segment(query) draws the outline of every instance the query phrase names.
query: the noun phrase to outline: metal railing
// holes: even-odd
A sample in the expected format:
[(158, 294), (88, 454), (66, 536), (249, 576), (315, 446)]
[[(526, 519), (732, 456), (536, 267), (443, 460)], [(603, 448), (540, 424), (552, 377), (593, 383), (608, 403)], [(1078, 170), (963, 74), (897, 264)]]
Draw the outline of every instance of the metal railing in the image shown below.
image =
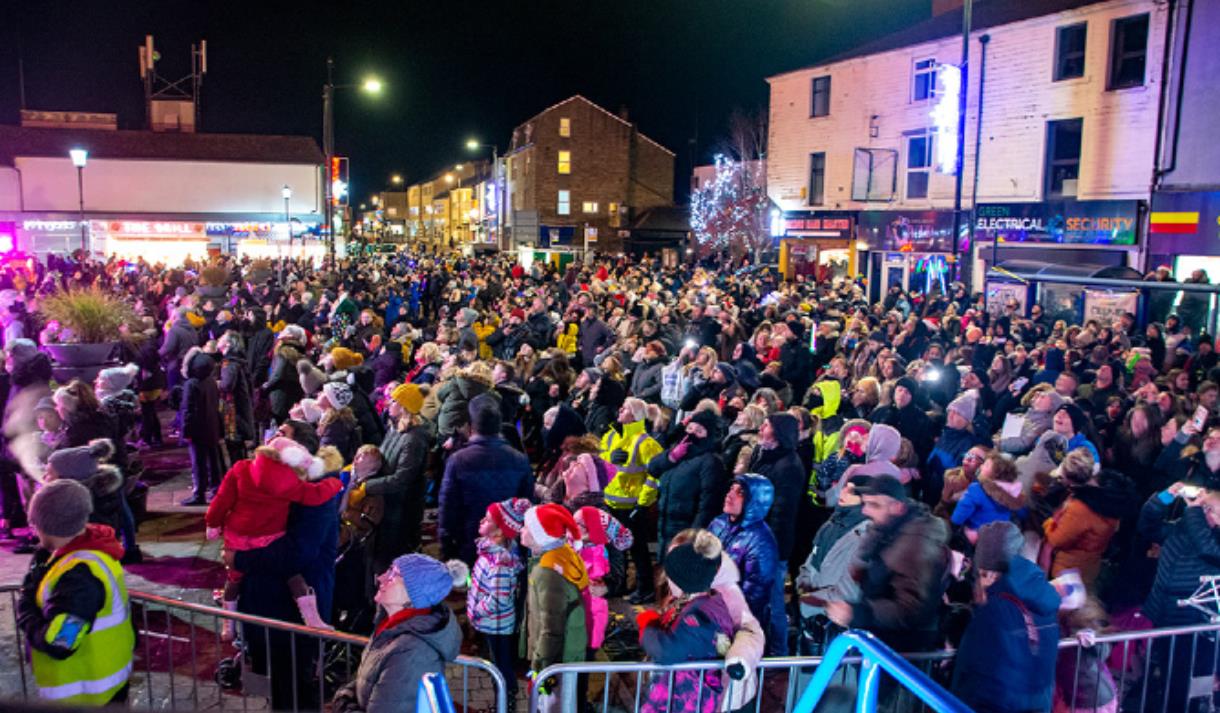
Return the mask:
[[(1095, 636), (1092, 645), (1085, 646), (1075, 637), (1059, 641), (1059, 674), (1072, 682), (1069, 690), (1056, 689), (1055, 694), (1069, 710), (1102, 712), (1111, 710), (1147, 713), (1176, 713), (1189, 710), (1192, 701), (1202, 710), (1217, 710), (1211, 704), (1220, 660), (1220, 622), (1196, 625), (1120, 632)], [(658, 683), (664, 684), (672, 697), (674, 678), (682, 672), (723, 673), (724, 693), (705, 692), (702, 676), (697, 686), (697, 697), (720, 695), (731, 701), (734, 690), (747, 682), (731, 680), (724, 671), (724, 660), (665, 665), (646, 662), (592, 662), (552, 664), (537, 675), (535, 681), (561, 682), (560, 691), (566, 687), (590, 691), (587, 699), (602, 713), (618, 710), (639, 711), (647, 696), (646, 688)], [(794, 712), (801, 692), (805, 690), (825, 656), (762, 659), (756, 673), (757, 692), (744, 708), (756, 713), (776, 711)], [(924, 653), (898, 655), (924, 676), (945, 686), (950, 679), (953, 649)], [(864, 657), (845, 655), (827, 677), (841, 689), (855, 689), (863, 675)], [(916, 691), (900, 689), (895, 710), (932, 710)], [(530, 692), (529, 711), (539, 711), (539, 691), (536, 685)], [(1108, 689), (1113, 707), (1089, 693)], [(593, 692), (597, 683), (601, 683), (600, 691)], [(1100, 659), (1101, 666), (1091, 665)]]
[[(130, 590), (131, 613), (138, 637), (128, 695), (128, 706), (147, 709), (212, 708), (223, 710), (323, 710), (337, 689), (354, 677), (368, 638), (335, 631), (328, 631)], [(0, 662), (0, 700), (30, 700), (36, 697), (26, 644), (16, 620), (18, 588), (0, 586), (0, 613), (6, 605), (12, 614), (0, 617), (0, 661), (11, 661), (15, 666)], [(505, 680), (499, 670), (485, 659), (460, 656), (445, 669), (445, 678), (454, 690), (460, 690), (461, 710), (507, 711)], [(241, 625), (243, 644), (241, 649), (221, 636), (225, 619)]]

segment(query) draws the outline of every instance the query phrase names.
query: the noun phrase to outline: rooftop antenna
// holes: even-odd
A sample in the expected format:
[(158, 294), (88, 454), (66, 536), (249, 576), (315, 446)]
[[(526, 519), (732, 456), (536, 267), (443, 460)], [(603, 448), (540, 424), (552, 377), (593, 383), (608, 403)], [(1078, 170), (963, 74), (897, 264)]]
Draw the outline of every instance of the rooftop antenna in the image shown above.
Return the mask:
[(153, 131), (173, 131), (194, 133), (199, 125), (200, 95), (203, 78), (207, 71), (207, 48), (206, 39), (191, 45), (191, 71), (189, 75), (172, 81), (158, 74), (155, 65), (162, 58), (155, 49), (153, 35), (146, 35), (145, 41), (139, 48), (139, 75), (144, 84), (146, 105), (146, 126)]

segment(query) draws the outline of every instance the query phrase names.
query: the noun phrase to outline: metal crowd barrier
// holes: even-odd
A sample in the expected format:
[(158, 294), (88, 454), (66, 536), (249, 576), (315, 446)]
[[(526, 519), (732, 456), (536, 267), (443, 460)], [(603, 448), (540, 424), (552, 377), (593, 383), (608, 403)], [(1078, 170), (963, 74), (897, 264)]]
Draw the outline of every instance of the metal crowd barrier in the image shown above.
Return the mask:
[[(1058, 665), (1072, 682), (1071, 689), (1061, 691), (1061, 703), (1071, 711), (1162, 713), (1220, 710), (1212, 701), (1216, 695), (1220, 641), (1220, 622), (1199, 625), (1121, 632), (1096, 636), (1093, 646), (1085, 647), (1074, 637), (1060, 640)], [(588, 691), (587, 699), (599, 713), (637, 712), (647, 700), (647, 689), (657, 682), (664, 682), (671, 695), (658, 708), (668, 710), (673, 706), (672, 692), (675, 676), (684, 671), (723, 671), (723, 660), (666, 666), (645, 662), (590, 662), (555, 664), (540, 672), (535, 680), (559, 682), (559, 689)], [(825, 657), (815, 656), (763, 659), (756, 673), (756, 695), (741, 710), (791, 713), (798, 710), (796, 703)], [(850, 694), (851, 710), (855, 710), (856, 688), (869, 672), (862, 656), (844, 656), (832, 673), (826, 673), (826, 684)], [(950, 683), (954, 650), (901, 655), (919, 672), (946, 689)], [(926, 704), (917, 694), (903, 687), (889, 709), (901, 711), (942, 710)], [(1114, 705), (1089, 698), (1087, 691), (1103, 688), (1109, 689)], [(746, 685), (725, 676), (724, 699), (730, 699), (736, 686)], [(530, 712), (541, 710), (538, 687), (530, 690)], [(1103, 666), (1091, 666), (1086, 657), (1101, 658)], [(704, 691), (701, 676), (696, 697), (713, 694)]]
[[(339, 632), (332, 632), (129, 590), (137, 641), (127, 705), (134, 709), (184, 709), (321, 711), (327, 707), (335, 691), (353, 678), (368, 638)], [(18, 587), (0, 587), (0, 700), (36, 700), (27, 648), (16, 622)], [(505, 681), (496, 666), (481, 658), (459, 656), (444, 672), (450, 689), (460, 692), (461, 710), (507, 713)], [(241, 652), (232, 642), (222, 641), (222, 626), (225, 619), (237, 621), (246, 640)]]

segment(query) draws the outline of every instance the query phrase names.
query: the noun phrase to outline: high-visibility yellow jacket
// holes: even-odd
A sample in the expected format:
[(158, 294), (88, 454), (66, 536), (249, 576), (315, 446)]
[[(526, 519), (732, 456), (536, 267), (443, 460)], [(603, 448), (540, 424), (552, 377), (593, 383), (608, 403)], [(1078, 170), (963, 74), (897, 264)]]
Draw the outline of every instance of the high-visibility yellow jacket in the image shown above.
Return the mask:
[(557, 347), (561, 349), (570, 357), (574, 356), (577, 352), (579, 343), (578, 336), (579, 326), (576, 324), (569, 324), (564, 332), (560, 333), (557, 337)]
[(85, 632), (68, 632), (68, 628), (81, 625), (66, 614), (58, 614), (45, 632), (48, 640), (70, 640), (74, 648), (70, 656), (60, 660), (33, 647), (31, 657), (35, 681), (40, 699), (76, 706), (97, 706), (107, 704), (127, 682), (132, 670), (135, 636), (130, 620), (129, 602), (121, 565), (108, 554), (95, 550), (77, 550), (67, 554), (53, 564), (38, 586), (35, 601), (40, 608), (44, 607), (61, 576), (82, 563), (103, 585), (105, 592), (104, 604)]
[(646, 466), (651, 459), (663, 451), (663, 447), (647, 433), (644, 419), (622, 426), (621, 432), (613, 426), (602, 437), (600, 447), (602, 460), (613, 463), (611, 453), (620, 449), (628, 454), (628, 460), (621, 465), (616, 465), (617, 473), (605, 490), (605, 501), (612, 509), (629, 510), (638, 507), (647, 507), (655, 503), (658, 497), (659, 482), (646, 472)]

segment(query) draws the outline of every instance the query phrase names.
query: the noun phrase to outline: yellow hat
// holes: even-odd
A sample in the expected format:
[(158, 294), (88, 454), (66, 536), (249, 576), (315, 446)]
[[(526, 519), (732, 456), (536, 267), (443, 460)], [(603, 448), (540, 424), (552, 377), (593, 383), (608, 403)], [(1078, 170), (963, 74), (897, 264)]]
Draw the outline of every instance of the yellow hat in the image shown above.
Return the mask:
[(329, 352), (335, 368), (341, 370), (347, 370), (363, 364), (364, 359), (362, 355), (344, 347), (336, 347)]
[(411, 383), (406, 383), (400, 385), (394, 389), (390, 395), (392, 400), (399, 404), (403, 409), (412, 414), (418, 414), (422, 410), (424, 399), (423, 393), (418, 385)]

